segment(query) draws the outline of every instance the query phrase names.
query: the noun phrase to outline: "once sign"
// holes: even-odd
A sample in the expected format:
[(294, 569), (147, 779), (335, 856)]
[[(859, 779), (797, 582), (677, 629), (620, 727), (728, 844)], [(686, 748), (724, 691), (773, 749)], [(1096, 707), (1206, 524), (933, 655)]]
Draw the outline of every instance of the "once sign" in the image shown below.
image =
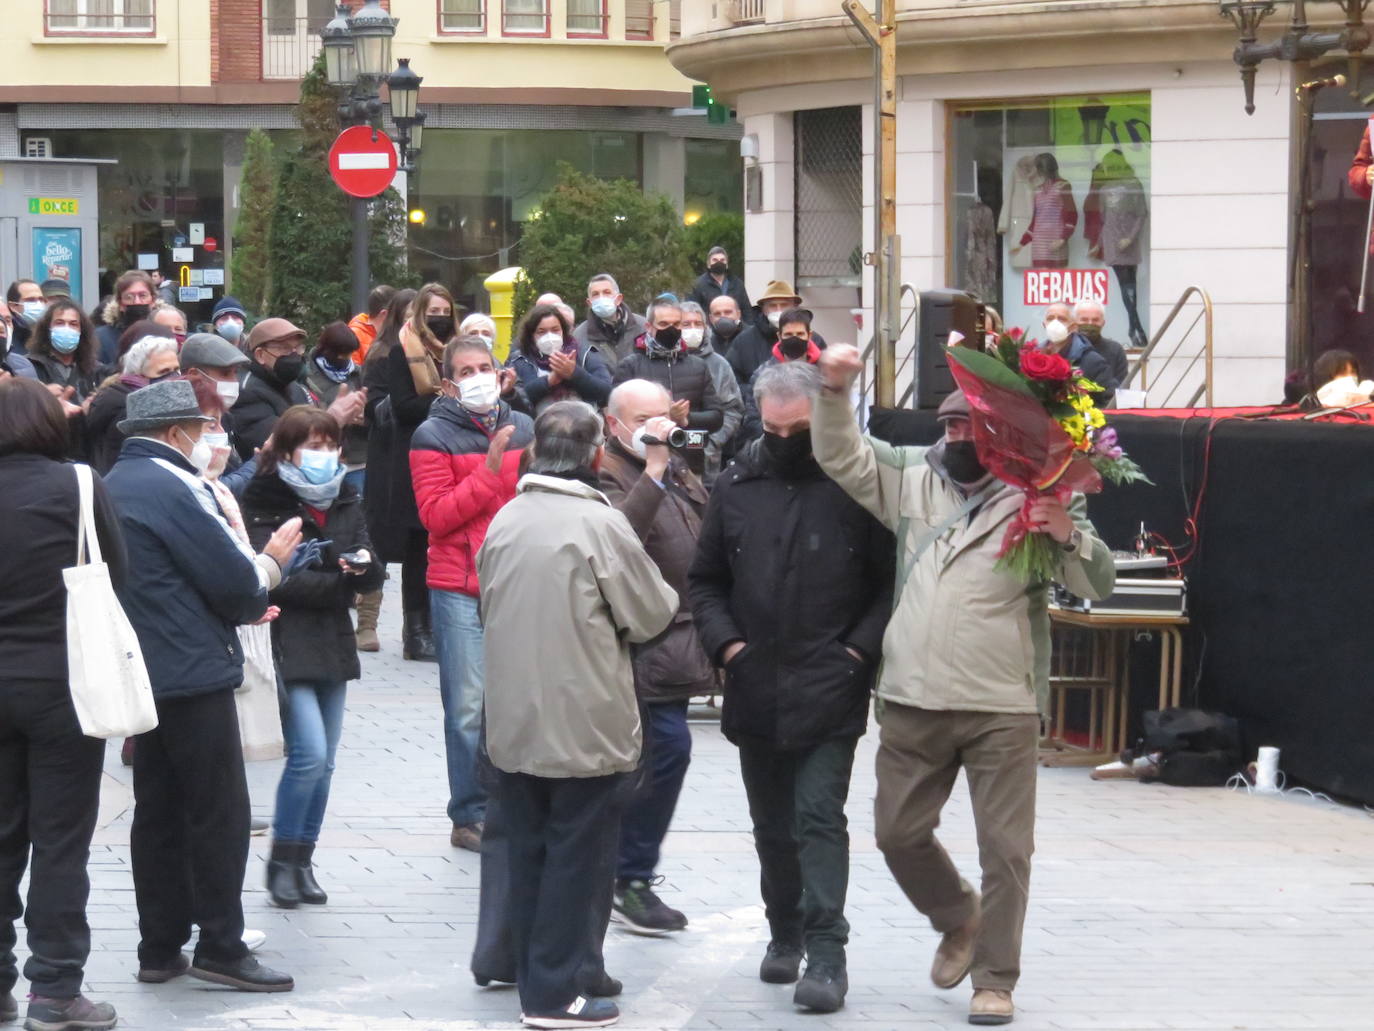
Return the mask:
[(390, 138), (384, 133), (366, 126), (355, 126), (346, 129), (337, 137), (329, 152), (329, 163), (331, 176), (339, 187), (351, 196), (365, 198), (376, 196), (385, 191), (394, 179), (398, 165), (396, 150)]

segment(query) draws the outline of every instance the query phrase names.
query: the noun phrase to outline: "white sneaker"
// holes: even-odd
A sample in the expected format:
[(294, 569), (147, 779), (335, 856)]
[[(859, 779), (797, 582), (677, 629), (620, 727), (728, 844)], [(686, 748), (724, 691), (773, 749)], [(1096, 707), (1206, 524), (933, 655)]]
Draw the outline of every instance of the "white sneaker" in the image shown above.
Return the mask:
[(245, 929), (242, 939), (250, 952), (255, 952), (266, 942), (267, 938), (266, 933), (260, 930), (252, 929)]

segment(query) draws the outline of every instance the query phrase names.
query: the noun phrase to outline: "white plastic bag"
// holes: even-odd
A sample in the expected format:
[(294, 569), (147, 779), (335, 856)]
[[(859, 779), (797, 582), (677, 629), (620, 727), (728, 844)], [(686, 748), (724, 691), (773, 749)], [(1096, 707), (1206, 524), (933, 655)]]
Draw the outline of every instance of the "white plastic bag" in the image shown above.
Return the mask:
[(88, 465), (75, 465), (79, 491), (80, 507), (76, 566), (62, 571), (67, 591), (67, 648), (70, 692), (83, 735), (95, 738), (122, 738), (144, 733), (159, 725), (152, 690), (137, 637), (115, 594), (107, 565), (103, 561), (95, 525), (92, 471)]
[(245, 656), (243, 685), (236, 692), (235, 699), (243, 757), (246, 762), (277, 758), (285, 754), (272, 649), (270, 625), (239, 626), (238, 633)]

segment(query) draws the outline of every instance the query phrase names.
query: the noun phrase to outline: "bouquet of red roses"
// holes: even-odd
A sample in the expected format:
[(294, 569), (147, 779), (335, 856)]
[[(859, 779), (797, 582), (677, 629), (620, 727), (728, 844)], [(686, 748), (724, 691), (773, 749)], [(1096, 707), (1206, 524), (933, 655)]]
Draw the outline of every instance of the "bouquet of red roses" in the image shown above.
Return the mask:
[(1058, 567), (1057, 547), (1044, 533), (1030, 533), (1029, 510), (1039, 496), (1052, 495), (1065, 502), (1075, 493), (1101, 492), (1104, 478), (1119, 483), (1149, 480), (1136, 464), (1127, 457), (1091, 396), (1101, 388), (1087, 379), (1061, 355), (1045, 352), (1016, 329), (991, 344), (988, 353), (957, 345), (947, 350), (951, 372), (970, 403), (975, 446), (981, 462), (998, 479), (1025, 492), (1023, 507), (1006, 531), (999, 555), (999, 568), (1009, 568), (1027, 581), (1050, 580)]

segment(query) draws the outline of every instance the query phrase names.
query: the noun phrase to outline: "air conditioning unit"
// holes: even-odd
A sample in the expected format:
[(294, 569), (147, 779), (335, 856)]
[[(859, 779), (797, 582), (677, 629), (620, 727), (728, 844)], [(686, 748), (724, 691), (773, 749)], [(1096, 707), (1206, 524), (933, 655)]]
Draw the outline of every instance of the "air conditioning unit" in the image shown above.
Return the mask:
[(39, 137), (26, 137), (24, 143), (24, 157), (31, 158), (47, 159), (53, 157), (53, 147), (51, 138)]

